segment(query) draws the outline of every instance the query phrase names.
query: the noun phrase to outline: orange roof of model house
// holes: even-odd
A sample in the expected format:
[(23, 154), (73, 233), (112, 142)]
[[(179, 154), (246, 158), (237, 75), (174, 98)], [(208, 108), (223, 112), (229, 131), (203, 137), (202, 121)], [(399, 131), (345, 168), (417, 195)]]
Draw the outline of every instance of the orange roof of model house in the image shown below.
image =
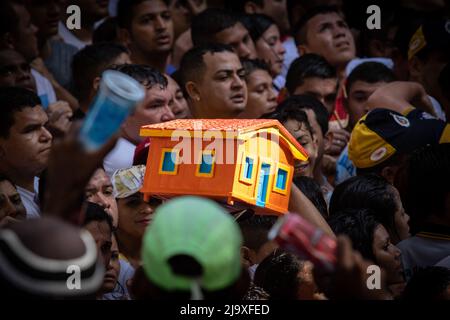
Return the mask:
[(278, 120), (268, 119), (178, 119), (178, 120), (143, 126), (141, 127), (140, 134), (141, 136), (152, 137), (171, 136), (174, 130), (181, 131), (193, 132), (197, 130), (206, 131), (236, 132), (238, 135), (266, 128), (276, 128), (279, 132), (281, 137), (284, 137), (292, 149), (294, 156), (297, 160), (306, 160), (308, 156), (307, 152), (287, 130)]
[[(144, 185), (141, 191), (147, 196), (155, 195), (165, 197), (181, 195), (195, 195), (208, 197), (237, 206), (241, 203), (253, 206), (261, 213), (280, 214), (287, 212), (295, 160), (307, 160), (308, 154), (291, 135), (277, 120), (263, 119), (197, 119), (193, 120), (178, 120), (141, 127), (140, 135), (149, 137), (150, 141)], [(181, 150), (174, 136), (187, 140), (188, 152), (199, 162), (185, 161), (185, 149)], [(215, 140), (220, 139), (223, 143), (214, 146), (213, 150), (209, 149), (212, 139), (204, 138), (208, 132), (212, 132)], [(231, 156), (232, 162), (220, 162), (224, 155)], [(253, 149), (254, 143), (270, 147)]]

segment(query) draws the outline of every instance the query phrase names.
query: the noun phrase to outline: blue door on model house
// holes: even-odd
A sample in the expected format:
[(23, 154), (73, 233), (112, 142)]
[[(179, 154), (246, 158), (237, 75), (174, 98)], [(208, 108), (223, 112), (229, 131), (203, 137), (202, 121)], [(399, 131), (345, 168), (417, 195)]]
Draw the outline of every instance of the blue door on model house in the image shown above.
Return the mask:
[(268, 185), (270, 170), (270, 164), (262, 163), (259, 175), (259, 181), (257, 187), (256, 205), (262, 207), (266, 206), (265, 205), (267, 193)]

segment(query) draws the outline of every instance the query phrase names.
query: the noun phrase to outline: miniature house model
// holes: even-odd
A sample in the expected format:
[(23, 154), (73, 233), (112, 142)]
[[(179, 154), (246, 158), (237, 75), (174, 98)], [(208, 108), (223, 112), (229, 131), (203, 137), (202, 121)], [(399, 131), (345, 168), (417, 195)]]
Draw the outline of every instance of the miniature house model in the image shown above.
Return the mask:
[(233, 119), (178, 120), (152, 125), (143, 126), (140, 132), (141, 136), (150, 137), (150, 144), (143, 187), (141, 191), (147, 197), (152, 196), (171, 197), (181, 195), (196, 195), (212, 198), (230, 205), (245, 204), (253, 206), (261, 213), (282, 214), (287, 212), (295, 160), (307, 160), (307, 153), (282, 125), (277, 120), (257, 119), (243, 120)]

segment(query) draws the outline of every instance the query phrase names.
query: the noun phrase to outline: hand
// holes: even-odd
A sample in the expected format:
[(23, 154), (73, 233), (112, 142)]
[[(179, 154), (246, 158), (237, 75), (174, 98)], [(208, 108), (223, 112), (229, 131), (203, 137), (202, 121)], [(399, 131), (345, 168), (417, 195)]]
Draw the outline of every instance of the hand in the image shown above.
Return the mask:
[(348, 143), (350, 138), (350, 133), (344, 129), (330, 129), (326, 135), (327, 140), (328, 138), (328, 143), (326, 143), (325, 148), (325, 153), (330, 155), (333, 156), (339, 156)]
[(117, 139), (117, 135), (112, 138), (101, 148), (94, 152), (86, 152), (78, 140), (80, 124), (75, 122), (68, 134), (62, 138), (58, 138), (54, 140), (50, 155), (46, 179), (47, 181), (44, 197), (44, 214), (56, 216), (75, 224), (80, 224), (82, 218), (80, 214), (84, 196), (84, 189), (96, 169), (101, 166), (104, 158), (115, 145)]
[(10, 216), (5, 216), (4, 218), (0, 220), (0, 228), (1, 228), (13, 225), (14, 224), (19, 223), (22, 221)]
[(334, 273), (326, 273), (318, 268), (314, 268), (314, 276), (315, 280), (318, 285), (320, 290), (324, 292), (327, 297), (331, 299), (360, 299), (379, 300), (392, 299), (392, 295), (387, 290), (385, 273), (382, 269), (380, 289), (369, 289), (367, 285), (367, 279), (371, 275), (367, 273), (368, 268), (372, 263), (362, 258), (359, 252), (354, 251), (350, 239), (346, 236), (338, 236), (337, 240), (338, 244), (336, 254), (337, 261)]
[(38, 57), (39, 58), (34, 59), (30, 64), (31, 67), (40, 73), (50, 81), (54, 80), (53, 76), (46, 66), (42, 58)]
[(70, 106), (67, 102), (63, 101), (58, 101), (48, 106), (46, 110), (49, 120), (47, 127), (48, 130), (52, 133), (53, 137), (60, 137), (64, 135), (69, 131), (71, 124), (71, 119), (73, 112)]

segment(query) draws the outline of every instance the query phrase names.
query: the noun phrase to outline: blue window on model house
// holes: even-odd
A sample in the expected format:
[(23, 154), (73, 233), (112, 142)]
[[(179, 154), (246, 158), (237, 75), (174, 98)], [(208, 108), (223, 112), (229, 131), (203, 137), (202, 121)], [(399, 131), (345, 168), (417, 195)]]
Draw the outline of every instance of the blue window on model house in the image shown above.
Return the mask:
[(281, 190), (285, 190), (286, 188), (287, 180), (287, 176), (288, 172), (285, 170), (280, 168), (279, 170), (278, 168), (276, 183), (276, 188), (280, 189)]
[(175, 163), (176, 159), (176, 152), (172, 151), (166, 151), (165, 150), (163, 159), (162, 170), (160, 171), (167, 172), (175, 172), (176, 167)]
[(211, 174), (213, 167), (213, 154), (209, 153), (203, 153), (202, 156), (202, 160), (200, 165), (199, 172), (201, 174)]
[(250, 179), (252, 178), (253, 166), (253, 159), (249, 157), (247, 157), (245, 158), (244, 169), (244, 178), (246, 179)]

